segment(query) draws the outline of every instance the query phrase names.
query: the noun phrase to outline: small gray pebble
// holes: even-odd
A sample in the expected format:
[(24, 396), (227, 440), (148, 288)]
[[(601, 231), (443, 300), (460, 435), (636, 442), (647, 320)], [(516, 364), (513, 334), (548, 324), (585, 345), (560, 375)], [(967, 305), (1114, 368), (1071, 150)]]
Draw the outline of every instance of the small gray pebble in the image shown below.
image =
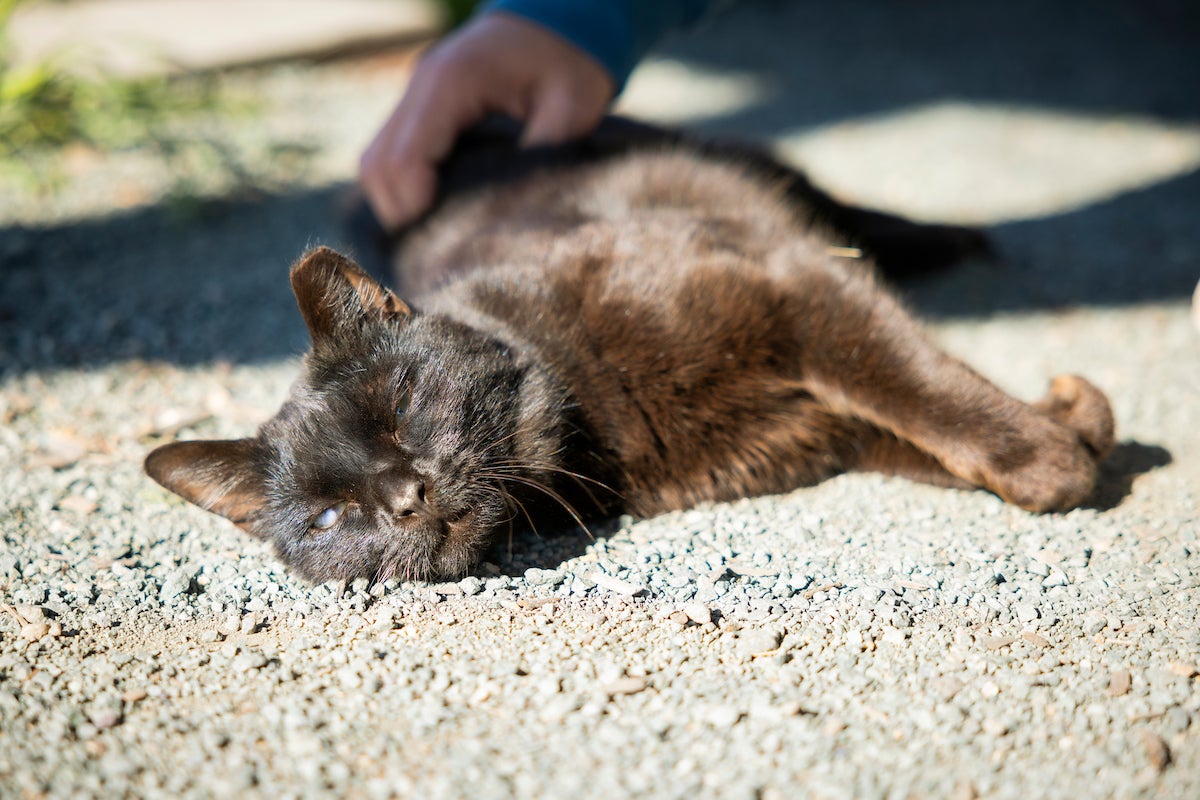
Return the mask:
[(1173, 733), (1181, 733), (1187, 730), (1191, 723), (1191, 716), (1186, 709), (1178, 705), (1174, 705), (1167, 709), (1164, 715), (1164, 725), (1167, 730)]
[(470, 576), (459, 581), (458, 585), (465, 596), (473, 596), (480, 593), (484, 587), (484, 582), (476, 576)]
[(235, 656), (231, 664), (231, 668), (236, 672), (246, 672), (262, 668), (268, 663), (268, 659), (260, 652), (251, 650)]

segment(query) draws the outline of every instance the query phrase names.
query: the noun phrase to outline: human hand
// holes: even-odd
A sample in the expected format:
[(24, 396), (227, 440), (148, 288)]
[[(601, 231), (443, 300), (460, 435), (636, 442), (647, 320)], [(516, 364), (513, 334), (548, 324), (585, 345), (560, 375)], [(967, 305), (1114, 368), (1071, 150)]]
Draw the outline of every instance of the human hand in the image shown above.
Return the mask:
[(615, 83), (601, 64), (584, 51), (540, 25), (504, 12), (490, 12), (480, 17), (434, 47), (419, 62), (403, 98), (361, 157), (359, 179), (371, 206), (385, 229), (392, 230), (412, 220), (432, 204), (436, 189), (438, 163), (447, 156), (461, 132), (494, 111), (525, 122), (521, 146), (554, 144), (584, 135), (597, 126), (615, 92)]

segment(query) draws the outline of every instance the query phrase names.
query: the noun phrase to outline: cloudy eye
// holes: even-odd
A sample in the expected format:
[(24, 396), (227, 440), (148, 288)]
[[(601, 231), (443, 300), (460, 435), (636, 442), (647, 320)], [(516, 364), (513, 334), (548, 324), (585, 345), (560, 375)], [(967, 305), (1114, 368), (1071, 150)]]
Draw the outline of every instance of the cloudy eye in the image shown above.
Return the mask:
[(311, 528), (315, 530), (326, 530), (332, 527), (338, 522), (348, 503), (341, 502), (324, 510), (314, 518), (311, 524)]

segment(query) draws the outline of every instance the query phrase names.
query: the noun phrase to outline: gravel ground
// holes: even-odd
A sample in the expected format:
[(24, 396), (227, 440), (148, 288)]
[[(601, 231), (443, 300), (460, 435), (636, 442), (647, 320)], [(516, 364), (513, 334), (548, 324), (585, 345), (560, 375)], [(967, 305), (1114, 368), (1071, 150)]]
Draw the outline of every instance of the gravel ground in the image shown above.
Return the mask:
[[(822, 179), (839, 193), (918, 214), (957, 209), (957, 218), (990, 221), (1002, 258), (907, 290), (940, 341), (1018, 396), (1036, 397), (1055, 373), (1084, 373), (1112, 397), (1121, 438), (1093, 505), (1064, 515), (1030, 516), (984, 493), (953, 492), (870, 475), (844, 476), (795, 493), (610, 524), (594, 541), (577, 532), (499, 542), (477, 574), (453, 584), (310, 586), (286, 574), (263, 545), (161, 491), (140, 473), (140, 459), (153, 444), (177, 437), (243, 436), (277, 407), (306, 339), (287, 287), (285, 267), (309, 242), (338, 243), (332, 206), (362, 144), (394, 95), (392, 61), (284, 68), (238, 77), (273, 100), (261, 119), (230, 119), (219, 132), (249, 159), (287, 137), (314, 149), (303, 180), (255, 197), (178, 206), (159, 201), (172, 184), (160, 165), (138, 152), (75, 159), (64, 192), (48, 198), (0, 191), (0, 534), (0, 796), (747, 797), (1200, 797), (1200, 368), (1200, 341), (1187, 305), (1200, 270), (1200, 188), (1189, 143), (1200, 137), (1192, 83), (1179, 71), (1197, 30), (1175, 4), (1103, 5), (1061, 38), (1069, 12), (1010, 2), (986, 48), (944, 38), (992, 24), (993, 3), (924, 5), (864, 3), (746, 7), (677, 44), (634, 80), (630, 109), (707, 130), (773, 138), (801, 160), (820, 152)], [(818, 56), (839, 58), (830, 36), (845, 28), (870, 55), (857, 78), (839, 73), (803, 104), (791, 87)], [(1037, 155), (1068, 117), (1072, 146)], [(723, 55), (751, 36), (764, 43), (736, 63)], [(894, 163), (925, 177), (904, 191)]]

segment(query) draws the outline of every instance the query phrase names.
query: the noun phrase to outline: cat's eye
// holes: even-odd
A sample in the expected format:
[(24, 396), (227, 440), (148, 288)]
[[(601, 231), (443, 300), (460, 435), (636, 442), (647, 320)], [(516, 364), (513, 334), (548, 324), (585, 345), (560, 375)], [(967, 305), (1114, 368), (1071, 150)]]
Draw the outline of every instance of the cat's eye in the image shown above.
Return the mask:
[(315, 530), (326, 530), (333, 527), (339, 521), (347, 506), (347, 502), (342, 502), (325, 509), (312, 520), (310, 527)]
[(408, 412), (411, 402), (411, 396), (409, 392), (405, 391), (397, 400), (394, 416), (395, 423), (398, 425), (403, 422)]

